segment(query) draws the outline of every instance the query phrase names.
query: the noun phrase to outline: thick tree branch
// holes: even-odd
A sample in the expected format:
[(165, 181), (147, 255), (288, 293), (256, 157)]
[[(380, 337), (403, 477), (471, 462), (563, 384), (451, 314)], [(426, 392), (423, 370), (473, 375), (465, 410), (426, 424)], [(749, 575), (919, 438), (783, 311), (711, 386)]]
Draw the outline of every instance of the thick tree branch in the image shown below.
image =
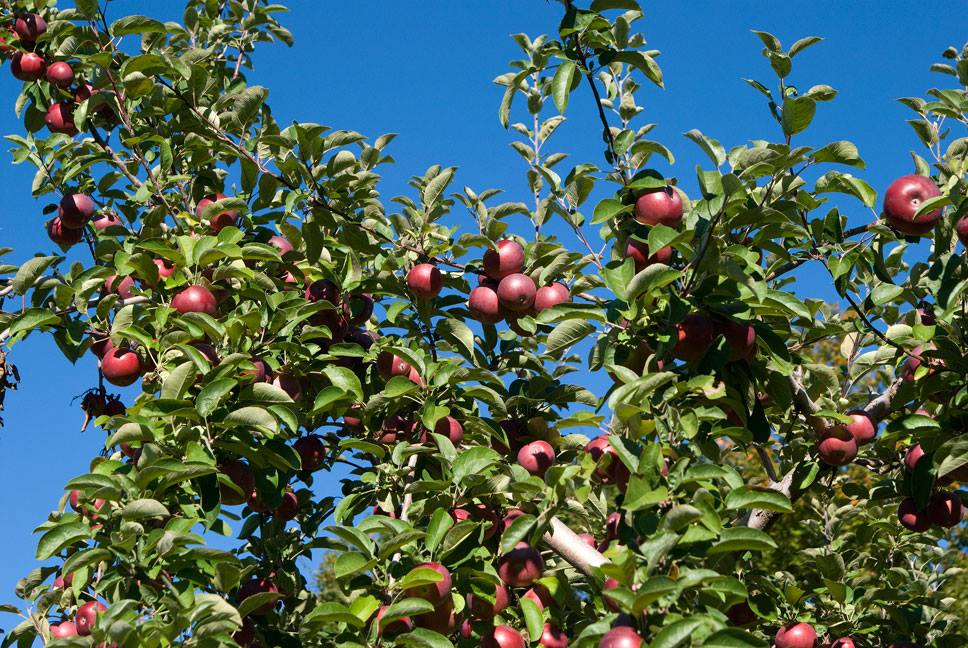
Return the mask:
[(551, 530), (545, 533), (542, 539), (545, 544), (578, 570), (588, 575), (592, 575), (594, 568), (609, 562), (601, 553), (587, 544), (560, 519), (554, 516), (551, 520)]

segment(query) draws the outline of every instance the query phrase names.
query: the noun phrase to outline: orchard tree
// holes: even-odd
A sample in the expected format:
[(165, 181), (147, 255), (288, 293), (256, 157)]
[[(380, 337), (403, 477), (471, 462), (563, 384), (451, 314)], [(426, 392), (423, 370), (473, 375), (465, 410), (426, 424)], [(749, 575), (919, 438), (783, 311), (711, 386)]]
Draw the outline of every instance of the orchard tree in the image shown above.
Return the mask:
[[(89, 472), (68, 481), (62, 501), (39, 528), (38, 567), (17, 585), (25, 604), (5, 646), (215, 646), (758, 647), (963, 647), (968, 636), (946, 595), (958, 570), (949, 559), (963, 512), (957, 484), (968, 476), (965, 338), (968, 272), (956, 239), (968, 244), (967, 50), (946, 49), (935, 69), (953, 86), (903, 100), (923, 149), (912, 155), (910, 172), (879, 193), (859, 176), (865, 164), (853, 143), (810, 140), (811, 119), (837, 91), (814, 80), (794, 80), (793, 63), (821, 39), (807, 36), (786, 48), (772, 34), (756, 32), (776, 79), (748, 82), (762, 97), (776, 139), (726, 147), (695, 129), (684, 135), (708, 156), (691, 194), (649, 164), (674, 153), (650, 137), (638, 98), (664, 84), (657, 57), (634, 27), (642, 14), (634, 0), (565, 1), (555, 36), (514, 36), (522, 55), (496, 81), (505, 89), (498, 113), (524, 163), (528, 193), (503, 203), (497, 190), (455, 190), (456, 168), (437, 165), (413, 178), (411, 194), (384, 201), (378, 188), (391, 141), (305, 122), (279, 125), (266, 102), (270, 91), (246, 81), (255, 46), (291, 36), (275, 17), (284, 8), (257, 0), (188, 0), (181, 25), (141, 16), (113, 17), (95, 0), (62, 9), (45, 0), (6, 0), (2, 57), (24, 85), (16, 104), (24, 132), (9, 136), (14, 162), (37, 166), (32, 192), (44, 198), (50, 247), (17, 267), (6, 264), (2, 338), (10, 354), (27, 335), (50, 334), (69, 362), (91, 352), (100, 360), (82, 407), (108, 435)], [(573, 101), (593, 102), (601, 123), (602, 160), (569, 162), (553, 136)], [(825, 274), (844, 304), (832, 307), (793, 279), (806, 264)], [(311, 593), (296, 560), (326, 555), (326, 596)], [(349, 472), (339, 495), (317, 498), (310, 487), (336, 468)], [(844, 354), (840, 364), (818, 361), (817, 344)], [(609, 379), (604, 394), (589, 389), (592, 372)], [(110, 389), (131, 385), (122, 402)], [(472, 227), (457, 227), (465, 209)]]

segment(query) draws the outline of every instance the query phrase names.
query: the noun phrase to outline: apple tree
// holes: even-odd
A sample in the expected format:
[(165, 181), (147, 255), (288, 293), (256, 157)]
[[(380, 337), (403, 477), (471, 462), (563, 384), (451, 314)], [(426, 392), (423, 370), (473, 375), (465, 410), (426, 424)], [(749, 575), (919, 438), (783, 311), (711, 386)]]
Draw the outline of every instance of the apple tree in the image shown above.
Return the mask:
[[(794, 63), (821, 39), (807, 36), (786, 47), (770, 33), (756, 32), (773, 78), (748, 81), (776, 137), (728, 147), (694, 129), (677, 146), (698, 146), (709, 161), (680, 179), (658, 172), (675, 161), (671, 146), (651, 139), (639, 98), (664, 86), (658, 51), (647, 49), (634, 0), (562, 1), (562, 19), (553, 35), (513, 37), (522, 54), (496, 81), (504, 89), (497, 115), (521, 158), (528, 191), (505, 200), (497, 189), (460, 188), (457, 168), (439, 165), (413, 176), (410, 193), (385, 200), (378, 188), (393, 140), (306, 122), (279, 124), (268, 105), (269, 89), (247, 82), (254, 47), (292, 39), (278, 18), (285, 7), (260, 0), (187, 0), (181, 23), (115, 14), (110, 2), (3, 1), (2, 57), (23, 86), (15, 105), (24, 129), (8, 137), (14, 161), (38, 167), (31, 192), (48, 200), (42, 219), (52, 245), (20, 265), (3, 265), (2, 341), (12, 358), (27, 335), (51, 335), (68, 361), (97, 356), (84, 413), (108, 433), (103, 449), (39, 527), (38, 563), (16, 588), (24, 604), (3, 645), (98, 646), (431, 646), (657, 648), (964, 646), (968, 637), (944, 592), (959, 591), (962, 502), (958, 484), (968, 478), (964, 342), (967, 269), (956, 240), (968, 243), (967, 49), (948, 48), (934, 66), (947, 87), (903, 100), (920, 144), (907, 174), (879, 192), (862, 178), (864, 161), (853, 143), (811, 141), (809, 126), (837, 90), (794, 73)], [(592, 102), (601, 125), (586, 135), (603, 145), (601, 159), (572, 161), (555, 136), (572, 102)], [(842, 303), (830, 304), (794, 279), (806, 264), (825, 274)], [(324, 555), (326, 594), (317, 598), (295, 561)]]

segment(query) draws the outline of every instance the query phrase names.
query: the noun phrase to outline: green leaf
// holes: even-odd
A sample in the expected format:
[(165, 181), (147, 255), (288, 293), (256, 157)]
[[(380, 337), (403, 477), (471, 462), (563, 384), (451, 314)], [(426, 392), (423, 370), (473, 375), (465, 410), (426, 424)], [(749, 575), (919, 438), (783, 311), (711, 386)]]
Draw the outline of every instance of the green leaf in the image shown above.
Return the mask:
[(479, 475), (486, 469), (500, 460), (501, 456), (495, 451), (489, 448), (481, 446), (476, 446), (460, 453), (453, 463), (452, 468), (453, 474), (452, 481), (456, 484), (460, 484), (470, 475)]
[(877, 285), (872, 291), (870, 298), (875, 305), (880, 306), (893, 301), (904, 292), (904, 287), (891, 284), (882, 284)]
[(25, 296), (27, 292), (42, 275), (44, 271), (57, 261), (58, 257), (54, 256), (47, 256), (45, 257), (33, 257), (21, 265), (11, 283), (14, 291), (17, 295)]
[(405, 590), (425, 585), (429, 585), (438, 583), (442, 581), (444, 577), (441, 573), (434, 569), (426, 567), (416, 567), (409, 572), (399, 581), (398, 586), (400, 589)]
[(776, 542), (765, 532), (747, 527), (725, 528), (718, 541), (708, 550), (710, 554), (749, 550), (758, 551), (764, 551), (777, 548)]
[(669, 625), (664, 627), (656, 634), (654, 639), (650, 645), (650, 648), (677, 648), (681, 646), (692, 644), (692, 636), (696, 630), (704, 624), (703, 619), (694, 617), (676, 621)]
[(792, 505), (788, 497), (779, 491), (765, 488), (755, 488), (746, 486), (730, 491), (725, 500), (725, 505), (729, 510), (746, 509), (763, 509), (785, 513), (792, 513)]
[(769, 648), (769, 644), (746, 631), (739, 628), (728, 628), (716, 632), (706, 638), (703, 642), (703, 648)]
[(16, 316), (8, 329), (8, 334), (12, 336), (23, 331), (30, 331), (59, 323), (62, 319), (55, 313), (46, 309), (36, 308), (31, 308)]
[(179, 400), (184, 396), (188, 388), (194, 383), (197, 372), (194, 362), (189, 360), (177, 366), (166, 376), (162, 385), (160, 397), (163, 399)]
[(552, 357), (556, 357), (566, 350), (581, 341), (596, 330), (595, 325), (590, 322), (582, 320), (568, 320), (555, 327), (547, 337), (546, 346), (546, 353)]
[(423, 628), (417, 628), (410, 633), (396, 637), (395, 645), (400, 646), (416, 648), (454, 648), (453, 643), (448, 639), (435, 631)]
[(427, 207), (433, 206), (439, 199), (443, 192), (451, 181), (456, 170), (452, 167), (445, 169), (439, 174), (427, 183), (423, 189), (421, 197), (423, 205)]
[(130, 502), (122, 509), (121, 515), (123, 519), (134, 520), (156, 517), (168, 517), (170, 514), (167, 508), (159, 501), (152, 499), (138, 499)]
[(835, 171), (830, 171), (816, 181), (815, 190), (817, 194), (835, 192), (851, 195), (859, 199), (867, 206), (873, 208), (876, 201), (877, 193), (868, 183), (849, 174), (845, 174)]
[(282, 598), (283, 594), (276, 592), (261, 592), (248, 597), (238, 605), (239, 616), (244, 617), (259, 609), (266, 605), (271, 605)]
[(90, 530), (87, 524), (79, 521), (59, 524), (45, 532), (39, 541), (36, 553), (36, 559), (43, 561), (47, 560), (65, 548), (79, 541), (90, 538)]
[(501, 551), (504, 553), (511, 551), (519, 541), (523, 540), (530, 532), (534, 526), (536, 519), (533, 515), (527, 514), (517, 516), (501, 535)]
[(544, 623), (543, 619), (542, 610), (535, 601), (527, 597), (522, 596), (519, 600), (519, 605), (524, 616), (529, 637), (541, 637)]
[(348, 368), (340, 367), (330, 364), (325, 367), (323, 371), (332, 384), (352, 396), (355, 401), (362, 401), (364, 398), (362, 385), (358, 376)]
[(664, 86), (663, 76), (660, 67), (650, 55), (641, 51), (621, 51), (619, 52), (608, 52), (604, 53), (599, 57), (602, 63), (607, 65), (613, 62), (621, 62), (626, 63), (641, 71), (650, 81), (660, 88)]
[(703, 151), (707, 154), (714, 163), (716, 167), (720, 167), (726, 160), (726, 153), (724, 148), (719, 141), (704, 135), (697, 129), (693, 129), (684, 133), (684, 136), (698, 144)]
[(443, 317), (438, 320), (436, 327), (436, 333), (438, 337), (447, 341), (458, 348), (463, 356), (468, 359), (474, 358), (474, 336), (473, 332), (465, 323), (458, 319), (451, 317)]
[(857, 147), (852, 143), (848, 141), (838, 141), (829, 144), (811, 154), (810, 157), (816, 162), (826, 162), (843, 164), (860, 168), (865, 168), (865, 163), (860, 157)]
[(788, 52), (788, 54), (791, 58), (801, 51), (814, 44), (821, 42), (824, 39), (814, 36), (808, 36), (798, 40), (793, 44)]
[(758, 36), (768, 50), (775, 52), (781, 51), (781, 43), (779, 39), (770, 33), (764, 31), (752, 30), (752, 32)]
[(237, 384), (237, 380), (224, 378), (215, 381), (206, 385), (200, 392), (196, 400), (196, 408), (201, 416), (206, 418), (211, 415), (217, 407), (221, 400), (231, 392)]
[(439, 545), (441, 541), (454, 523), (453, 519), (446, 508), (438, 508), (434, 512), (428, 525), (424, 542), (426, 547), (430, 552), (434, 552)]
[(240, 408), (232, 411), (224, 420), (225, 423), (236, 424), (245, 426), (266, 428), (273, 431), (277, 430), (277, 425), (276, 420), (269, 412), (264, 409), (259, 407), (250, 406)]
[(781, 121), (784, 132), (788, 137), (803, 131), (809, 126), (816, 112), (816, 104), (814, 100), (808, 97), (790, 98), (788, 97), (783, 99)]
[(336, 578), (341, 579), (356, 573), (365, 568), (370, 562), (366, 556), (357, 552), (347, 552), (339, 554), (336, 559), (333, 567)]
[(149, 33), (165, 33), (166, 29), (164, 24), (154, 19), (144, 16), (134, 15), (121, 18), (111, 24), (110, 33), (116, 37), (130, 34)]
[(576, 76), (577, 66), (572, 60), (566, 60), (561, 63), (556, 71), (552, 81), (552, 96), (556, 107), (560, 113), (564, 113), (568, 105), (570, 96)]

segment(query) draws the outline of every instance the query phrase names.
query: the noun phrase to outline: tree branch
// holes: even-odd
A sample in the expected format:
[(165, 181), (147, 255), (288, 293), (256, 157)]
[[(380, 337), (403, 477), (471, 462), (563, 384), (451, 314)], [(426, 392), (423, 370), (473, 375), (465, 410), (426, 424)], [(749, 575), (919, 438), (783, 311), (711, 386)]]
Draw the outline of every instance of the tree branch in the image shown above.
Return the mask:
[(587, 544), (564, 523), (556, 517), (552, 517), (550, 525), (552, 529), (541, 538), (545, 544), (559, 555), (567, 562), (580, 571), (588, 575), (593, 575), (593, 569), (609, 562), (601, 553)]

